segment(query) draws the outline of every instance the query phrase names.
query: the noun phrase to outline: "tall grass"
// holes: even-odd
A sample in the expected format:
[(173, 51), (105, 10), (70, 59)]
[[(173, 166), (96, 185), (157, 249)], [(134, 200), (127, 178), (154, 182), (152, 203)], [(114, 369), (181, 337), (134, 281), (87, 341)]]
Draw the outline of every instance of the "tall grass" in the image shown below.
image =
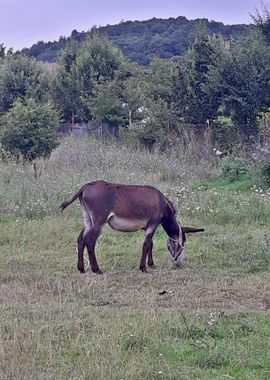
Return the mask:
[(31, 166), (23, 166), (11, 161), (2, 164), (0, 169), (1, 187), (0, 199), (2, 204), (14, 214), (29, 218), (35, 218), (55, 213), (61, 199), (75, 192), (82, 184), (98, 179), (102, 179), (129, 184), (150, 184), (158, 186), (163, 191), (173, 194), (176, 188), (192, 184), (196, 177), (204, 177), (204, 173), (208, 171), (209, 165), (201, 164), (199, 169), (194, 166), (192, 171), (188, 159), (174, 152), (166, 155), (152, 154), (138, 150), (132, 151), (127, 147), (113, 142), (107, 143), (91, 138), (83, 140), (70, 137), (63, 141), (59, 148), (54, 152), (48, 162), (39, 161), (39, 165), (43, 167), (43, 175), (36, 180), (33, 176), (33, 170)]

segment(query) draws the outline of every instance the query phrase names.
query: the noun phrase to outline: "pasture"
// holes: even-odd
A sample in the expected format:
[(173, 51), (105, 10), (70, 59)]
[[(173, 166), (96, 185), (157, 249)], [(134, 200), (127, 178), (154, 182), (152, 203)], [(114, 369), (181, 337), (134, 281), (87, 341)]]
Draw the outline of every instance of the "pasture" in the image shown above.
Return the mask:
[[(164, 155), (144, 152), (121, 145), (99, 141), (66, 138), (47, 162), (40, 162), (43, 174), (35, 180), (31, 167), (17, 164), (10, 159), (0, 163), (0, 380), (23, 379), (111, 379), (270, 379), (270, 192), (255, 188), (244, 192), (202, 185), (219, 173), (219, 164), (214, 161), (198, 161), (192, 154), (172, 153)], [(114, 232), (107, 226), (98, 241), (96, 251), (103, 276), (96, 275), (88, 270), (83, 275), (77, 271), (75, 245), (82, 223), (78, 201), (61, 214), (59, 208), (60, 203), (75, 193), (81, 185), (96, 179), (132, 184), (149, 184), (157, 187), (174, 203), (182, 224), (205, 228), (206, 232), (188, 237), (186, 245), (186, 262), (182, 268), (173, 268), (166, 250), (166, 234), (159, 228), (154, 238), (153, 254), (157, 269), (142, 273), (138, 269), (144, 232), (126, 234)]]

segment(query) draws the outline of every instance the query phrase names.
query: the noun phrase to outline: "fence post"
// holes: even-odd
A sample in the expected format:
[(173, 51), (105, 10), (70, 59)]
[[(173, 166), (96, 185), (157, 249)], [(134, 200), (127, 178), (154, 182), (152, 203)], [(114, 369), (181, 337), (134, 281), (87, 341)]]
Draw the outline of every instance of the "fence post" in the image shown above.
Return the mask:
[(212, 135), (212, 131), (210, 121), (208, 118), (206, 121), (207, 126), (206, 131), (206, 140), (209, 153), (212, 153), (213, 151), (213, 146)]

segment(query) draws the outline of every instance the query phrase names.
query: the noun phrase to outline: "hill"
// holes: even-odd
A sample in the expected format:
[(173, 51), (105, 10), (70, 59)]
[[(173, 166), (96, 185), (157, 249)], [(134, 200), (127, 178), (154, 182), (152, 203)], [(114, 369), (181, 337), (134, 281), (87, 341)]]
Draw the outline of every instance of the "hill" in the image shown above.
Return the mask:
[(162, 19), (155, 18), (145, 21), (130, 21), (122, 22), (116, 25), (109, 25), (102, 27), (94, 27), (90, 30), (86, 32), (80, 32), (73, 30), (70, 37), (60, 37), (58, 41), (48, 42), (39, 41), (28, 49), (23, 49), (24, 53), (37, 59), (42, 61), (55, 62), (59, 51), (64, 48), (70, 38), (74, 38), (79, 42), (83, 41), (89, 34), (97, 31), (108, 36), (108, 38), (118, 46), (129, 59), (139, 64), (144, 65), (148, 65), (151, 56), (156, 55), (162, 58), (169, 58), (182, 55), (195, 40), (197, 26), (199, 22), (203, 23), (207, 34), (220, 34), (227, 39), (232, 40), (238, 39), (245, 35), (252, 27), (252, 25), (241, 24), (237, 25), (225, 25), (220, 22), (211, 21), (204, 19), (189, 20), (182, 16), (176, 18)]

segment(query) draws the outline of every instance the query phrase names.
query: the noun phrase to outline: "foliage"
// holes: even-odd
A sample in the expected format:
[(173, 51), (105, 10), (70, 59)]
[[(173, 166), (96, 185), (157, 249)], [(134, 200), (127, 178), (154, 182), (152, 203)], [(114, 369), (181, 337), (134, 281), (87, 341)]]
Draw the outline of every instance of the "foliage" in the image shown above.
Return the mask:
[(81, 104), (80, 95), (77, 83), (76, 60), (78, 53), (78, 45), (72, 38), (68, 43), (66, 48), (62, 50), (58, 61), (57, 68), (54, 80), (54, 87), (53, 96), (63, 119), (74, 122), (76, 116), (80, 114), (82, 106)]
[[(3, 45), (0, 62), (0, 115), (4, 115), (12, 108), (15, 101), (33, 98), (38, 103), (45, 103), (53, 99), (54, 107), (59, 111), (62, 121), (68, 123), (87, 123), (90, 128), (100, 127), (118, 137), (120, 130), (125, 130), (126, 137), (134, 138), (148, 148), (158, 145), (164, 150), (180, 142), (186, 145), (192, 140), (207, 139), (204, 151), (211, 151), (212, 143), (221, 149), (227, 149), (238, 144), (252, 144), (259, 140), (259, 118), (266, 114), (270, 106), (270, 48), (258, 27), (249, 27), (253, 32), (233, 41), (228, 39), (229, 33), (225, 26), (204, 20), (189, 22), (181, 17), (177, 19), (161, 20), (154, 19), (144, 22), (125, 22), (118, 25), (119, 29), (108, 26), (103, 30), (111, 31), (116, 40), (115, 44), (111, 42), (110, 35), (104, 36), (102, 28), (95, 28), (85, 35), (73, 30), (71, 38), (61, 37), (62, 51), (51, 73), (34, 60), (19, 53), (5, 52)], [(179, 56), (175, 56), (178, 44), (175, 40), (175, 54), (167, 54), (163, 48), (160, 34), (169, 38), (179, 26), (187, 27), (192, 35), (189, 44)], [(144, 68), (128, 61), (116, 44), (124, 30), (132, 35), (134, 53), (143, 53), (148, 65)], [(147, 56), (146, 48), (142, 47), (142, 33), (148, 40), (148, 45), (153, 54)], [(46, 44), (39, 42), (35, 48), (44, 49)], [(226, 34), (225, 38), (216, 33), (220, 28)], [(234, 29), (236, 34), (241, 33), (243, 27), (239, 26)], [(140, 44), (137, 50), (136, 40)]]
[(20, 100), (16, 100), (13, 104), (12, 108), (7, 112), (3, 118), (2, 125), (3, 129), (1, 138), (1, 142), (4, 149), (16, 156), (22, 156), (24, 160), (28, 160), (31, 161), (40, 157), (48, 158), (51, 152), (57, 145), (57, 138), (56, 129), (58, 122), (58, 117), (57, 113), (53, 108), (51, 103), (37, 103), (34, 99), (30, 98), (24, 101)]
[(221, 38), (214, 36), (210, 38), (206, 35), (204, 31), (199, 31), (195, 42), (184, 58), (179, 68), (178, 84), (179, 94), (178, 98), (180, 103), (180, 113), (186, 123), (205, 124), (207, 120), (211, 121), (217, 117), (217, 113), (222, 101), (221, 85), (222, 77), (221, 75), (226, 59), (225, 47), (224, 42)]
[(267, 3), (261, 2), (261, 10), (259, 10), (256, 7), (256, 11), (255, 15), (251, 15), (251, 17), (253, 21), (257, 27), (261, 32), (268, 44), (270, 44), (270, 8), (269, 3)]
[(220, 163), (221, 175), (214, 176), (209, 179), (202, 182), (201, 185), (205, 188), (210, 189), (214, 188), (219, 191), (246, 192), (255, 192), (260, 197), (264, 197), (266, 192), (270, 192), (270, 166), (268, 161), (262, 160), (252, 164), (245, 156), (234, 156), (225, 159)]
[[(121, 49), (126, 57), (133, 61), (142, 65), (148, 65), (151, 59), (155, 55), (165, 59), (183, 55), (195, 40), (196, 34), (196, 27), (198, 20), (189, 20), (182, 16), (176, 18), (164, 19), (155, 18), (145, 21), (130, 21), (122, 22), (117, 25), (108, 25), (104, 27), (93, 27), (90, 32), (84, 32), (80, 33), (75, 30), (71, 33), (71, 38), (60, 37), (59, 41), (47, 42), (40, 41), (28, 49), (23, 49), (24, 53), (37, 59), (50, 62), (55, 62), (61, 49), (66, 48), (70, 38), (82, 43), (90, 34), (98, 32), (106, 36), (117, 46)], [(225, 25), (219, 22), (204, 20), (207, 34), (211, 35), (216, 34), (220, 34), (226, 39), (230, 39), (234, 40), (247, 34), (253, 27), (245, 25)]]
[(80, 47), (74, 40), (71, 40), (66, 49), (64, 49), (59, 59), (56, 77), (55, 99), (59, 106), (61, 113), (66, 121), (88, 121), (99, 116), (94, 114), (91, 107), (93, 102), (98, 95), (99, 90), (104, 94), (105, 89), (113, 86), (107, 86), (108, 82), (116, 80), (124, 73), (124, 59), (119, 49), (112, 45), (110, 41), (106, 38), (95, 34), (84, 41)]
[(175, 94), (175, 84), (177, 73), (177, 63), (170, 60), (163, 60), (156, 57), (151, 62), (148, 69), (147, 69), (140, 85), (141, 90), (143, 95), (141, 97), (141, 108), (142, 120), (135, 128), (138, 137), (144, 146), (151, 148), (155, 143), (166, 144), (172, 134), (177, 135), (179, 124), (177, 114)]
[(106, 85), (111, 81), (115, 81), (116, 86), (114, 88), (118, 86), (118, 80), (122, 75), (125, 76), (125, 60), (121, 51), (106, 38), (95, 34), (84, 42), (81, 46), (78, 57), (76, 61), (78, 80), (78, 85), (80, 92), (80, 94), (84, 108), (84, 115), (86, 119), (95, 118), (89, 106), (89, 100), (98, 96), (99, 90), (103, 92), (106, 87), (110, 88)]
[(232, 157), (223, 162), (222, 167), (222, 169), (223, 177), (227, 179), (231, 182), (233, 182), (245, 179), (246, 177), (250, 175), (251, 171), (251, 167), (250, 166), (246, 160), (240, 157)]
[(262, 182), (263, 187), (268, 188), (270, 188), (270, 161), (266, 162), (262, 165), (260, 176), (261, 184)]
[(4, 45), (1, 43), (0, 44), (0, 60), (4, 58), (5, 56), (5, 49), (6, 49)]
[(227, 151), (231, 149), (233, 147), (239, 146), (240, 142), (239, 135), (239, 133), (235, 125), (232, 121), (231, 117), (225, 116), (220, 115), (214, 120), (212, 125), (213, 137), (214, 142), (218, 147), (221, 151)]
[(127, 126), (128, 122), (128, 113), (124, 104), (121, 88), (116, 80), (94, 86), (93, 95), (88, 101), (87, 103), (89, 110), (90, 108), (94, 119), (97, 123), (102, 124), (109, 125), (110, 133), (117, 137), (118, 137), (119, 126)]
[(0, 66), (0, 115), (10, 110), (15, 100), (30, 97), (34, 98), (38, 102), (49, 100), (51, 89), (51, 84), (49, 72), (47, 72), (43, 66), (35, 60), (19, 54), (14, 54), (10, 55), (7, 55)]
[(235, 146), (238, 142), (245, 143), (255, 142), (258, 132), (258, 115), (266, 110), (270, 103), (269, 91), (270, 75), (270, 51), (259, 33), (253, 33), (236, 44), (229, 50), (223, 38), (217, 35), (210, 36), (206, 34), (206, 27), (198, 25), (196, 41), (181, 59), (168, 60), (152, 57), (148, 68), (143, 70), (127, 62), (120, 51), (106, 38), (95, 33), (79, 45), (72, 39), (63, 51), (58, 62), (55, 90), (55, 101), (65, 121), (93, 121), (107, 125), (117, 136), (120, 127), (131, 127), (131, 134), (135, 135), (146, 147), (151, 147), (157, 143), (161, 146), (169, 146), (176, 136), (180, 136), (186, 124), (198, 125), (198, 132), (206, 128), (207, 121), (212, 126), (214, 142), (221, 148)]
[(258, 126), (257, 117), (259, 112), (270, 106), (270, 69), (269, 65), (270, 57), (270, 49), (266, 45), (259, 34), (254, 33), (244, 39), (236, 45), (232, 53), (228, 58), (223, 73), (223, 83), (224, 103), (227, 108), (227, 112), (232, 113), (232, 118), (238, 128), (242, 142), (247, 142), (257, 137), (258, 131)]

